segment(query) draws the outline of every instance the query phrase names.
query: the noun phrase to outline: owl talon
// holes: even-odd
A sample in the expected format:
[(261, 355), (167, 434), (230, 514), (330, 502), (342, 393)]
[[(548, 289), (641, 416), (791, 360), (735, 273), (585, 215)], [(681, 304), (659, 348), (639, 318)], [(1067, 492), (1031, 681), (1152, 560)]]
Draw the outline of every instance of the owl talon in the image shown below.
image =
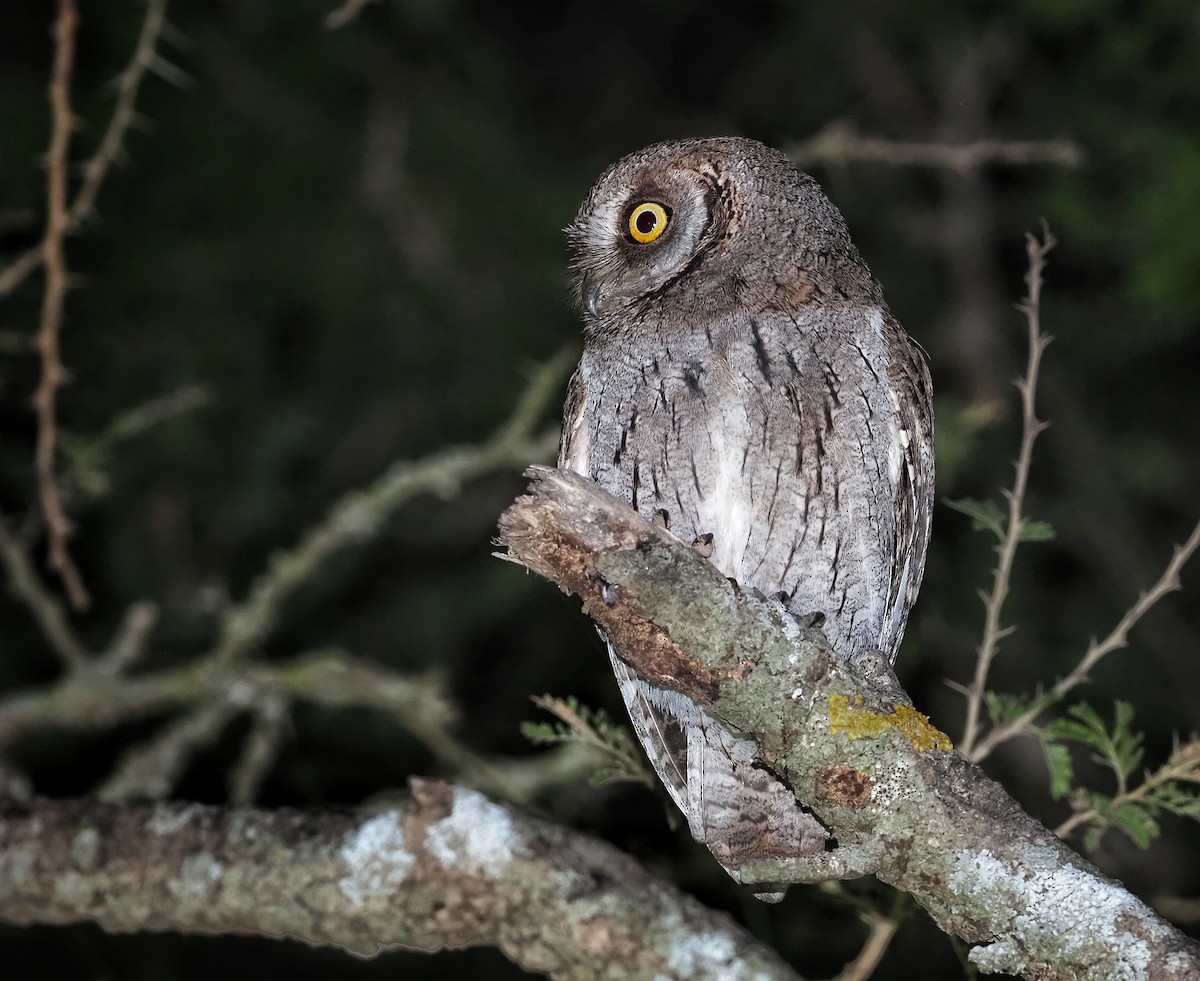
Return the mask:
[(655, 509), (652, 521), (654, 526), (663, 530), (669, 530), (668, 512), (664, 509)]
[(714, 537), (712, 533), (706, 533), (699, 536), (693, 541), (691, 546), (694, 552), (702, 558), (708, 559), (712, 556), (714, 549), (713, 543)]

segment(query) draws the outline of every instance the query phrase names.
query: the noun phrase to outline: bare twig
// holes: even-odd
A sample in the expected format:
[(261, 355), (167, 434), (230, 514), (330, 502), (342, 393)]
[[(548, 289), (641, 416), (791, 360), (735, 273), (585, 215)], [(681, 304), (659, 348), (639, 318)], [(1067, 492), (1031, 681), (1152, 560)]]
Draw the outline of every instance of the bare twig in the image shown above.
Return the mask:
[(340, 28), (357, 18), (367, 4), (377, 0), (345, 0), (340, 6), (328, 14), (324, 20), (324, 27), (331, 30)]
[(899, 924), (897, 920), (878, 913), (870, 913), (863, 916), (869, 930), (868, 935), (858, 955), (839, 972), (834, 981), (865, 981), (873, 975), (896, 934)]
[(148, 636), (158, 622), (159, 609), (153, 602), (139, 601), (132, 604), (126, 612), (121, 624), (106, 649), (96, 661), (99, 670), (113, 674), (120, 674), (128, 670), (144, 653)]
[(238, 699), (225, 697), (205, 701), (165, 726), (155, 738), (125, 754), (114, 773), (100, 785), (95, 794), (101, 801), (115, 802), (162, 799), (170, 795), (194, 755), (214, 741), (237, 714), (245, 708)]
[(208, 405), (212, 400), (212, 393), (207, 387), (200, 385), (185, 385), (173, 391), (150, 399), (119, 414), (95, 437), (81, 446), (66, 465), (61, 478), (62, 493), (69, 504), (78, 494), (91, 499), (104, 496), (109, 491), (109, 482), (105, 468), (109, 457), (115, 448), (144, 434), (154, 427), (186, 413)]
[(43, 584), (24, 545), (13, 532), (4, 516), (0, 514), (0, 563), (4, 568), (10, 588), (33, 616), (50, 650), (69, 671), (77, 670), (89, 662), (91, 655), (75, 633), (59, 601)]
[(84, 166), (81, 184), (71, 205), (69, 216), (69, 229), (74, 230), (91, 214), (103, 182), (111, 166), (123, 153), (123, 140), (136, 118), (135, 106), (139, 88), (148, 70), (155, 68), (159, 58), (156, 52), (157, 42), (164, 28), (167, 0), (148, 0), (146, 12), (132, 58), (116, 80), (117, 98), (109, 123), (96, 151)]
[(247, 599), (225, 611), (216, 653), (219, 660), (230, 661), (246, 655), (265, 639), (278, 620), (283, 603), (332, 554), (341, 548), (371, 539), (394, 512), (413, 497), (423, 493), (446, 495), (456, 492), (463, 482), (503, 467), (519, 467), (551, 455), (557, 440), (557, 426), (535, 435), (535, 427), (558, 390), (577, 354), (569, 347), (538, 367), (508, 419), (483, 444), (445, 448), (419, 461), (397, 463), (369, 487), (349, 493), (332, 506), (323, 522), (308, 531), (291, 550), (275, 557), (267, 570), (252, 583)]
[(47, 160), (47, 220), (41, 250), (46, 271), (46, 282), (37, 341), (42, 365), (41, 378), (33, 398), (37, 421), (35, 460), (41, 508), (46, 523), (50, 566), (60, 575), (73, 608), (85, 610), (91, 600), (66, 544), (72, 528), (63, 506), (56, 476), (56, 394), (66, 377), (59, 352), (59, 337), (68, 279), (63, 243), (68, 227), (67, 200), (67, 172), (70, 137), (74, 124), (70, 100), (70, 81), (74, 58), (75, 31), (78, 17), (74, 0), (59, 0), (54, 30), (55, 50), (49, 92), (52, 125)]
[(104, 671), (74, 672), (51, 684), (11, 696), (0, 703), (0, 750), (28, 732), (49, 728), (80, 731), (94, 731), (228, 698), (231, 691), (279, 691), (290, 697), (333, 708), (356, 707), (386, 712), (422, 740), (438, 738), (457, 718), (437, 679), (402, 675), (335, 650), (313, 652), (280, 663), (224, 667), (210, 658), (169, 669), (120, 678)]
[(990, 666), (998, 651), (999, 643), (1014, 628), (1001, 626), (1002, 611), (1009, 591), (1013, 564), (1026, 524), (1023, 508), (1035, 440), (1047, 425), (1036, 417), (1035, 399), (1041, 358), (1050, 339), (1040, 330), (1040, 299), (1046, 255), (1055, 241), (1047, 229), (1040, 241), (1030, 233), (1026, 239), (1028, 266), (1026, 275), (1027, 295), (1019, 308), (1026, 318), (1028, 335), (1028, 358), (1024, 376), (1016, 382), (1022, 401), (1023, 434), (1012, 489), (1005, 494), (1008, 502), (1008, 514), (1004, 537), (998, 548), (998, 558), (991, 591), (984, 597), (985, 613), (984, 633), (978, 650), (974, 678), (967, 692), (967, 715), (959, 750), (967, 759), (972, 759), (980, 732), (981, 718)]
[(290, 728), (289, 700), (281, 691), (263, 692), (254, 705), (255, 722), (244, 744), (242, 754), (229, 776), (228, 782), (230, 802), (235, 805), (246, 805), (254, 802), (263, 781), (277, 758), (282, 743)]
[(1086, 681), (1091, 670), (1107, 655), (1127, 646), (1129, 632), (1156, 604), (1168, 594), (1181, 588), (1179, 576), (1184, 565), (1200, 548), (1200, 520), (1185, 542), (1176, 548), (1157, 582), (1148, 590), (1140, 595), (1137, 600), (1124, 614), (1109, 634), (1100, 640), (1093, 639), (1083, 656), (1073, 669), (1056, 683), (1044, 697), (1037, 699), (1033, 707), (991, 730), (976, 745), (973, 757), (977, 761), (986, 758), (996, 747), (1022, 733), (1043, 709)]
[(1042, 164), (1077, 167), (1084, 162), (1084, 153), (1077, 143), (1067, 140), (980, 140), (958, 145), (934, 142), (897, 141), (860, 135), (851, 125), (844, 122), (832, 122), (808, 140), (794, 144), (787, 149), (788, 155), (801, 166), (855, 162), (950, 169), (962, 174), (986, 165), (1003, 165), (1012, 166)]
[[(66, 214), (65, 233), (72, 233), (90, 215), (101, 187), (113, 163), (121, 156), (124, 136), (136, 119), (135, 103), (139, 88), (147, 70), (153, 66), (157, 58), (156, 45), (165, 25), (166, 0), (148, 0), (146, 13), (134, 53), (129, 63), (116, 79), (117, 99), (110, 120), (96, 152), (83, 166), (81, 183)], [(17, 287), (45, 261), (44, 249), (37, 245), (21, 255), (0, 273), (0, 297), (5, 296)]]

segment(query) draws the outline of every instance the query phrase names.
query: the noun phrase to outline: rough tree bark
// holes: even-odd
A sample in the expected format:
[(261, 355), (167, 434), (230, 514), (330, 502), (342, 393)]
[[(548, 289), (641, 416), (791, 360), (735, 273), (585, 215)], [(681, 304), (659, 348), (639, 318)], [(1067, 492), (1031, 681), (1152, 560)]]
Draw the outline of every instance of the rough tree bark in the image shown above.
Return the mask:
[(647, 872), (628, 856), (596, 839), (513, 812), (472, 791), (435, 782), (413, 780), (411, 797), (402, 807), (376, 813), (274, 811), (177, 803), (127, 807), (86, 800), (0, 803), (0, 919), (13, 924), (93, 922), (112, 932), (168, 930), (194, 934), (257, 934), (341, 946), (363, 956), (400, 946), (432, 952), (449, 947), (495, 945), (522, 967), (558, 978), (787, 979), (798, 977), (786, 964), (723, 914), (715, 913)]
[(1116, 882), (1104, 876), (1020, 808), (997, 783), (952, 750), (949, 740), (913, 707), (883, 659), (850, 665), (834, 656), (820, 631), (800, 628), (776, 603), (745, 594), (685, 545), (579, 475), (535, 466), (529, 493), (501, 518), (501, 539), (511, 558), (582, 598), (584, 609), (614, 642), (620, 656), (654, 684), (682, 691), (758, 743), (761, 758), (827, 826), (838, 847), (810, 861), (764, 862), (743, 871), (757, 881), (799, 882), (870, 874), (912, 895), (942, 928), (973, 945), (969, 959), (986, 972), (1006, 971), (1032, 978), (1200, 978), (1200, 948)]

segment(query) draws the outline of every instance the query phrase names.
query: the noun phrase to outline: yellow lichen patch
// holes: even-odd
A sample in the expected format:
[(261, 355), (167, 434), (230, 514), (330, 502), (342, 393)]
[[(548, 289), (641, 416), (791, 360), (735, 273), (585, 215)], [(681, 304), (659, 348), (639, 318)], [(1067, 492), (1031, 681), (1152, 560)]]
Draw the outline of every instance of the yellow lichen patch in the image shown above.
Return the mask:
[(952, 744), (948, 737), (933, 726), (925, 715), (908, 705), (897, 706), (891, 713), (885, 714), (856, 707), (863, 704), (862, 696), (855, 696), (853, 706), (846, 695), (836, 693), (829, 695), (830, 731), (834, 733), (844, 732), (853, 740), (877, 736), (890, 729), (895, 729), (907, 737), (920, 753), (935, 748), (946, 750), (952, 749)]

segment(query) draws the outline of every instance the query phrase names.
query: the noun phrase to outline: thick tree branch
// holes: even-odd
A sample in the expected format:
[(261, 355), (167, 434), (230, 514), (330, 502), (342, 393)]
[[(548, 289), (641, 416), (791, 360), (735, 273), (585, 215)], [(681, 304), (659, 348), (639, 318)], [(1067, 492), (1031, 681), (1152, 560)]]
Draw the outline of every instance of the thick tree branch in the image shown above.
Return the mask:
[(798, 627), (777, 605), (744, 594), (693, 551), (578, 475), (536, 467), (529, 496), (521, 498), (501, 519), (501, 540), (519, 562), (582, 598), (585, 611), (604, 629), (623, 658), (653, 683), (685, 692), (725, 722), (757, 739), (761, 758), (827, 826), (838, 843), (824, 864), (761, 862), (743, 872), (761, 880), (798, 881), (870, 873), (917, 898), (941, 927), (972, 944), (971, 960), (984, 971), (1007, 971), (1045, 979), (1115, 977), (1121, 964), (1143, 963), (1146, 978), (1192, 978), (1200, 968), (1200, 949), (1117, 883), (1105, 877), (1019, 808), (997, 783), (949, 748), (949, 742), (911, 704), (882, 660), (849, 665), (833, 654), (820, 632)]
[(126, 808), (89, 801), (48, 801), (0, 806), (0, 919), (15, 924), (93, 922), (112, 932), (170, 930), (196, 934), (257, 934), (341, 946), (364, 956), (396, 945), (432, 952), (448, 947), (494, 945), (526, 969), (561, 978), (795, 979), (796, 975), (774, 954), (729, 920), (646, 873), (637, 863), (604, 842), (509, 811), (475, 792), (435, 782), (412, 781), (412, 798), (399, 808), (379, 813), (312, 813), (178, 804)]

